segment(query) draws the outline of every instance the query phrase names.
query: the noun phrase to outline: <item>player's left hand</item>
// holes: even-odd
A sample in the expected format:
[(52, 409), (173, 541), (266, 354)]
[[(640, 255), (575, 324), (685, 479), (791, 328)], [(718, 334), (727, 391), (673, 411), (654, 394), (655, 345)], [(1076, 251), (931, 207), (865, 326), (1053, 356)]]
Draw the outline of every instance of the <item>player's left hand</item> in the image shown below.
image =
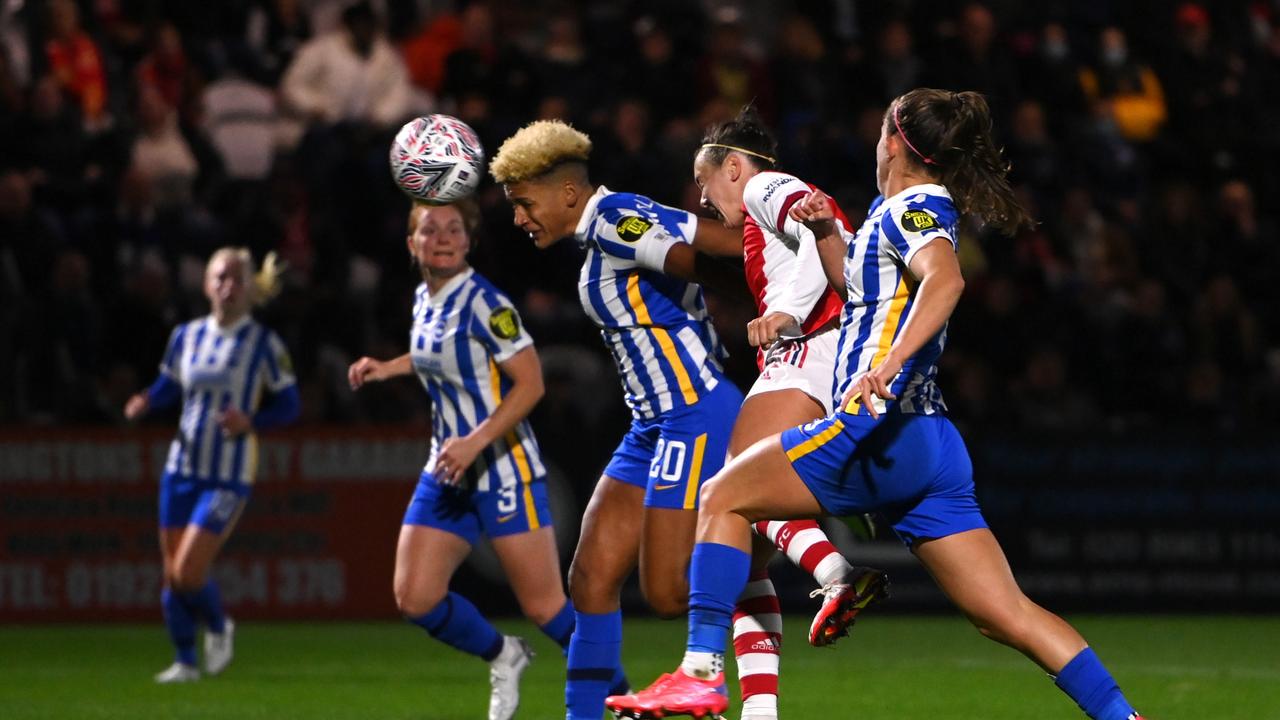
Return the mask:
[(792, 329), (794, 334), (798, 335), (800, 329), (795, 317), (785, 312), (770, 312), (764, 316), (750, 321), (747, 326), (748, 342), (753, 347), (766, 347), (776, 342), (784, 330)]
[(217, 421), (223, 431), (227, 436), (234, 437), (245, 433), (252, 429), (252, 422), (250, 416), (235, 408), (227, 408), (220, 413), (217, 417)]
[(483, 449), (483, 445), (470, 435), (461, 437), (449, 438), (442, 445), (437, 457), (434, 474), (439, 483), (450, 485), (459, 485), (466, 471)]
[(840, 407), (845, 408), (852, 402), (860, 403), (873, 418), (879, 419), (879, 414), (875, 406), (875, 398), (886, 400), (896, 399), (896, 395), (890, 391), (889, 386), (901, 370), (901, 362), (891, 357), (886, 357), (882, 363), (859, 377), (845, 394)]

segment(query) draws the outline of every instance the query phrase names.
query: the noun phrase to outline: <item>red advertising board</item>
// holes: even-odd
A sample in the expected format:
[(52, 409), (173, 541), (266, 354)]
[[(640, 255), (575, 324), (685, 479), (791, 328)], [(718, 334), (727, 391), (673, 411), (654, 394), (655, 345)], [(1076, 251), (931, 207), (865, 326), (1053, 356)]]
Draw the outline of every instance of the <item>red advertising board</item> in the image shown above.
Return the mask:
[[(391, 589), (395, 545), (402, 515), (428, 452), (426, 433), (406, 428), (334, 429), (283, 432), (262, 437), (258, 480), (245, 513), (213, 569), (228, 608), (239, 617), (251, 619), (386, 618), (397, 616)], [(157, 617), (161, 578), (157, 534), (157, 485), (171, 433), (161, 430), (108, 430), (0, 431), (0, 622), (151, 620)]]

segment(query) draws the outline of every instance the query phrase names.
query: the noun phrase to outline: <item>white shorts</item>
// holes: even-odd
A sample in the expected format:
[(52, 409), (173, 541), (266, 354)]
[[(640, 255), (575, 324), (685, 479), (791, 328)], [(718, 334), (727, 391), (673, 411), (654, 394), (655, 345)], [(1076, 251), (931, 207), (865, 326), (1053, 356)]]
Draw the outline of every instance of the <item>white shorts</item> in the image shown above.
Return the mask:
[(764, 368), (746, 396), (747, 398), (764, 393), (788, 389), (798, 389), (818, 402), (823, 407), (824, 415), (831, 415), (833, 405), (834, 379), (839, 328), (833, 327), (802, 338), (778, 342), (766, 352)]

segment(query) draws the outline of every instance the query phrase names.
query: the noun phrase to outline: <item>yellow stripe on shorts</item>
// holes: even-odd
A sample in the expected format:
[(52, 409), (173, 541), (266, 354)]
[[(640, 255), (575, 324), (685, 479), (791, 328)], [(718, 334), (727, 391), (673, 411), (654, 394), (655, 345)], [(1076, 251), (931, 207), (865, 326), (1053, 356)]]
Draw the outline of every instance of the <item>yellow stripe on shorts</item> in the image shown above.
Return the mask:
[(796, 446), (787, 451), (788, 460), (794, 462), (821, 447), (839, 434), (844, 428), (843, 422), (836, 418), (829, 427), (819, 434)]
[(700, 486), (700, 479), (707, 436), (705, 432), (696, 438), (689, 474), (687, 480), (686, 492), (683, 506), (686, 510), (695, 508)]

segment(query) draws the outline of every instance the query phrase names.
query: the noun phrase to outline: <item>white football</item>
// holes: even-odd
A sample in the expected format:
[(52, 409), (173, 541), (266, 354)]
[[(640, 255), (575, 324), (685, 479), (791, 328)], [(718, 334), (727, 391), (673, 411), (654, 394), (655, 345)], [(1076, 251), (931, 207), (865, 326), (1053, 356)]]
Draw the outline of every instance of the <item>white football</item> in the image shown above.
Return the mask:
[(434, 114), (417, 118), (405, 124), (398, 133), (390, 149), (390, 163), (393, 179), (404, 192), (413, 198), (431, 204), (449, 204), (470, 195), (477, 187), (483, 174), (485, 161), (483, 148), (474, 130), (461, 120), (445, 114)]

